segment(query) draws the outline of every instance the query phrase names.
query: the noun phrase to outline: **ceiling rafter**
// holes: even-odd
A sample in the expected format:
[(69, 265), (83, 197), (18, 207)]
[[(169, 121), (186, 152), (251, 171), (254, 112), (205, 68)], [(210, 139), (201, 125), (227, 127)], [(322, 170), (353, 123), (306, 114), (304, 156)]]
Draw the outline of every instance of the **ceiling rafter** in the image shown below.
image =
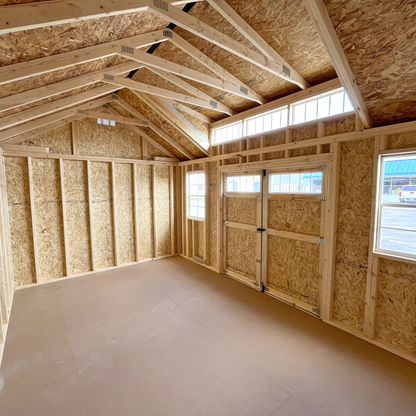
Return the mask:
[(339, 40), (325, 5), (322, 0), (304, 0), (305, 6), (312, 20), (325, 47), (338, 76), (342, 86), (347, 93), (354, 108), (365, 128), (372, 128), (372, 122), (364, 101), (361, 94), (341, 44)]
[(146, 68), (177, 86), (189, 92), (195, 96), (204, 100), (213, 101), (216, 105), (216, 110), (229, 115), (233, 115), (237, 114), (235, 111), (221, 103), (187, 82), (181, 78), (167, 71), (148, 66), (145, 66)]
[(119, 75), (131, 71), (140, 67), (141, 65), (132, 61), (128, 62), (78, 76), (43, 86), (5, 97), (0, 99), (0, 112), (2, 112), (45, 99), (82, 87), (99, 82), (102, 78), (104, 74)]
[(28, 132), (72, 116), (77, 114), (78, 109), (85, 110), (94, 108), (103, 105), (116, 99), (118, 97), (114, 94), (110, 94), (88, 102), (80, 106), (77, 106), (42, 117), (36, 119), (4, 131), (0, 133), (0, 142), (6, 141), (8, 143), (17, 143), (24, 140), (24, 133)]
[(132, 48), (138, 48), (148, 46), (165, 41), (169, 38), (163, 34), (163, 30), (159, 30), (115, 41), (62, 53), (4, 66), (0, 68), (0, 85), (59, 70), (111, 56), (116, 55), (122, 45), (125, 45)]
[(198, 147), (204, 154), (208, 155), (207, 149), (209, 148), (209, 142), (204, 140), (201, 134), (196, 127), (192, 125), (189, 121), (180, 117), (168, 106), (160, 100), (145, 93), (141, 93), (133, 90), (131, 92), (137, 96), (142, 101), (155, 111), (155, 112), (189, 141)]
[(310, 86), (308, 82), (279, 54), (230, 6), (225, 0), (207, 0), (208, 3), (230, 23), (252, 44), (266, 57), (276, 63), (282, 66), (284, 71), (292, 76), (293, 79), (303, 83), (302, 88), (307, 88)]
[(182, 146), (178, 143), (162, 130), (144, 116), (137, 110), (122, 98), (117, 96), (117, 103), (121, 105), (127, 111), (140, 120), (148, 122), (150, 128), (161, 137), (175, 148), (189, 159), (193, 160), (196, 157), (192, 153), (188, 151)]
[[(52, 4), (48, 2), (43, 2), (27, 4), (18, 4), (7, 6), (2, 6), (2, 12), (0, 16), (0, 35), (15, 32), (81, 21), (129, 13), (134, 13), (146, 11), (149, 6), (153, 5), (153, 0), (136, 0), (133, 2), (130, 0), (102, 0), (99, 2), (80, 0), (61, 0)], [(166, 0), (166, 3), (170, 3), (174, 5), (181, 5), (194, 2), (196, 0)], [(162, 0), (157, 3), (164, 3)]]
[(214, 121), (212, 119), (187, 106), (173, 100), (168, 99), (164, 98), (166, 99), (161, 100), (170, 104), (178, 110), (185, 112), (203, 121), (208, 124), (210, 124)]
[(212, 110), (216, 110), (216, 106), (215, 103), (211, 103), (208, 101), (196, 98), (185, 94), (179, 93), (169, 90), (143, 83), (130, 79), (117, 76), (112, 76), (106, 73), (103, 77), (102, 81), (116, 86), (128, 88), (132, 90), (146, 93), (191, 104), (197, 106), (207, 108)]
[(246, 89), (241, 83), (237, 85), (226, 80), (215, 78), (186, 67), (180, 65), (162, 58), (151, 55), (139, 50), (135, 50), (131, 48), (122, 47), (122, 49), (118, 54), (126, 59), (130, 59), (145, 65), (168, 71), (176, 75), (222, 90), (255, 102), (261, 103), (258, 97)]
[(0, 130), (8, 129), (17, 125), (28, 122), (34, 119), (58, 112), (73, 106), (111, 93), (117, 90), (117, 87), (110, 85), (105, 85), (94, 88), (63, 98), (20, 112), (19, 113), (4, 117), (0, 119)]
[(153, 6), (148, 8), (148, 10), (158, 16), (164, 17), (169, 21), (210, 42), (269, 72), (299, 86), (302, 90), (306, 88), (310, 85), (302, 78), (295, 73), (288, 73), (282, 64), (272, 61), (262, 54), (251, 49), (236, 41), (212, 27), (197, 19), (168, 4), (164, 4), (162, 8)]
[(182, 50), (194, 59), (203, 65), (211, 71), (222, 78), (228, 81), (237, 85), (240, 85), (250, 91), (252, 96), (257, 98), (259, 103), (263, 104), (267, 102), (265, 98), (256, 92), (233, 75), (223, 68), (210, 58), (180, 36), (174, 32), (170, 30), (170, 36), (167, 40), (171, 43)]

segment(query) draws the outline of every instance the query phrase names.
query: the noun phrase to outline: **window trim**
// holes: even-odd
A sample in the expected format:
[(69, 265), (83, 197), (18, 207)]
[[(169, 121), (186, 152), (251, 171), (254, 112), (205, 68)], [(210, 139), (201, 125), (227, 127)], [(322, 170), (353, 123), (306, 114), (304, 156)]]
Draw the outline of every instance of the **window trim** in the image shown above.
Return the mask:
[(206, 203), (207, 189), (207, 176), (205, 171), (203, 170), (193, 170), (195, 171), (186, 172), (186, 218), (189, 220), (204, 222), (206, 221), (206, 205), (205, 206), (204, 218), (190, 216), (189, 211), (189, 200), (191, 196), (189, 192), (189, 176), (193, 174), (204, 174), (205, 184), (205, 192), (204, 199), (205, 205)]
[[(383, 158), (391, 156), (398, 156), (402, 155), (404, 156), (412, 154), (416, 155), (416, 148), (411, 148), (407, 149), (400, 149), (384, 150), (380, 151), (377, 160), (377, 170), (376, 193), (374, 203), (375, 203), (374, 212), (375, 212), (374, 219), (374, 232), (372, 252), (374, 256), (389, 259), (395, 261), (402, 261), (413, 264), (416, 263), (416, 255), (383, 249), (380, 248), (380, 242), (382, 214), (382, 210), (383, 204), (381, 203), (382, 199), (384, 168)], [(401, 207), (407, 209), (416, 209), (416, 204)]]

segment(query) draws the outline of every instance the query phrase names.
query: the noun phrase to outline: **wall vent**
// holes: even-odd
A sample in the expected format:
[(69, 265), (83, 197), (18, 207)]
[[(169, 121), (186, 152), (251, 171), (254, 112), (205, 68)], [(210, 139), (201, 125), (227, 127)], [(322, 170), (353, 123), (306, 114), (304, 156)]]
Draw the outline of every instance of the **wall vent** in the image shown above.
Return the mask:
[(290, 67), (289, 69), (287, 66), (283, 65), (283, 73), (286, 75), (290, 77), (291, 73)]
[(210, 105), (215, 108), (217, 108), (217, 102), (216, 102), (212, 100), (210, 100)]
[(163, 30), (163, 35), (169, 38), (173, 38), (173, 32), (170, 30)]
[(168, 11), (168, 4), (161, 0), (154, 0), (153, 2), (154, 6), (165, 11)]
[(243, 94), (248, 95), (248, 89), (246, 87), (242, 86), (240, 86), (240, 90)]
[(134, 48), (124, 45), (122, 45), (121, 48), (122, 52), (128, 53), (130, 54), (134, 54)]

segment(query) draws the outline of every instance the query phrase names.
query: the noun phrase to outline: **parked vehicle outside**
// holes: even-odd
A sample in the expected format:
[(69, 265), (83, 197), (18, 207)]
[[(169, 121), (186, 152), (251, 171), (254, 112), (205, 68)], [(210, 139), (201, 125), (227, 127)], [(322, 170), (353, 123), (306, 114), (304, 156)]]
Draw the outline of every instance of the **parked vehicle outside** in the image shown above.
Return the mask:
[(399, 194), (399, 199), (401, 203), (410, 202), (410, 201), (415, 202), (416, 202), (416, 185), (404, 185)]

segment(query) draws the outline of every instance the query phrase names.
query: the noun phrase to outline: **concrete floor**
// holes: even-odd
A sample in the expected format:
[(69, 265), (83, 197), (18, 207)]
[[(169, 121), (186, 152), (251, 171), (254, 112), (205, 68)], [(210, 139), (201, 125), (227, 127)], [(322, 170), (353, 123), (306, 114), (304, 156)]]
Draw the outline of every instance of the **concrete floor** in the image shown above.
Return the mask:
[(416, 412), (416, 369), (415, 365), (326, 324), (309, 315), (224, 276), (219, 275), (189, 261), (177, 257), (76, 278), (22, 290), (16, 292), (0, 376), (0, 415), (5, 416), (155, 416), (373, 416), (414, 416)]

